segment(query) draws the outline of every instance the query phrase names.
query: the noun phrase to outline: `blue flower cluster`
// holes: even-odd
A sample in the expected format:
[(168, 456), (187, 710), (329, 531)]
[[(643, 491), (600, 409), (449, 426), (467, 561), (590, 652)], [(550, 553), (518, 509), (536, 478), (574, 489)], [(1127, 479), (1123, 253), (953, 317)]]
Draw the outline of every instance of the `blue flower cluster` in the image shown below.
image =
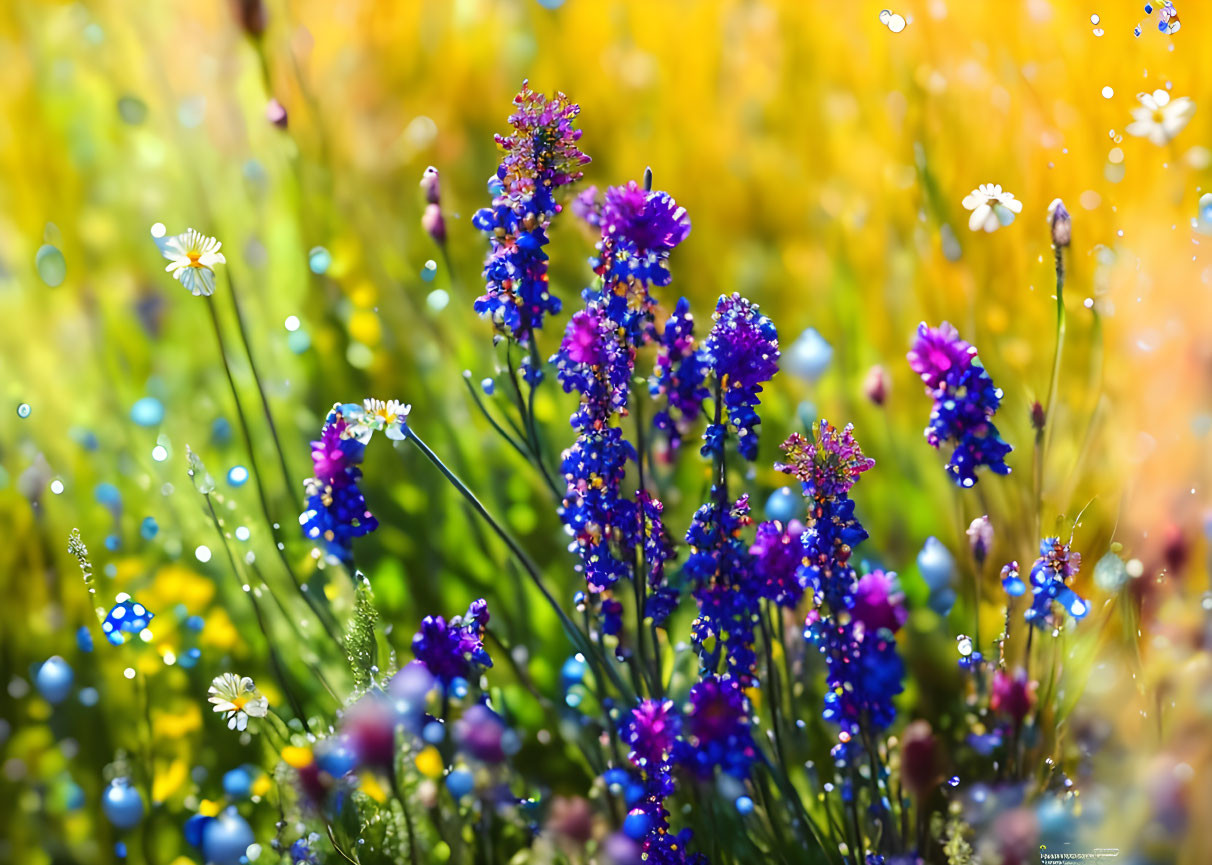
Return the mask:
[(1010, 468), (1004, 460), (1012, 449), (1002, 438), (992, 420), (1003, 396), (1002, 390), (996, 387), (977, 356), (976, 348), (960, 338), (957, 330), (947, 321), (932, 329), (922, 322), (908, 357), (910, 366), (921, 378), (934, 402), (929, 424), (925, 432), (928, 443), (937, 449), (945, 442), (954, 443), (954, 449), (946, 467), (956, 483), (966, 488), (976, 485), (978, 468), (985, 465), (997, 474), (1009, 474)]
[(306, 538), (320, 543), (330, 556), (348, 565), (353, 559), (352, 541), (373, 531), (378, 527), (378, 521), (370, 512), (358, 483), (362, 475), (360, 467), (366, 445), (352, 435), (353, 431), (343, 412), (343, 406), (337, 405), (329, 413), (319, 439), (311, 443), (314, 472), (314, 477), (306, 481), (306, 507), (299, 520)]
[(746, 687), (754, 682), (756, 669), (755, 628), (760, 607), (760, 583), (754, 575), (752, 558), (742, 537), (742, 531), (752, 523), (747, 496), (743, 496), (731, 505), (724, 503), (718, 489), (713, 487), (711, 500), (698, 509), (685, 536), (690, 551), (683, 570), (694, 583), (693, 593), (700, 613), (692, 625), (692, 639), (699, 653), (703, 671), (710, 674), (718, 672), (722, 658), (728, 672)]
[(779, 351), (777, 330), (769, 318), (761, 314), (757, 306), (735, 292), (720, 298), (715, 311), (713, 328), (704, 345), (705, 356), (722, 398), (722, 405), (716, 407), (717, 417), (704, 434), (705, 443), (701, 450), (703, 456), (722, 455), (725, 435), (724, 409), (727, 423), (737, 435), (738, 452), (747, 460), (756, 459), (758, 444), (757, 426), (761, 423), (756, 411), (763, 384), (771, 380), (778, 370)]
[(655, 398), (664, 398), (664, 406), (654, 416), (654, 426), (667, 437), (671, 454), (676, 452), (684, 436), (701, 414), (703, 402), (711, 394), (705, 385), (708, 368), (707, 361), (697, 344), (694, 333), (694, 320), (685, 297), (679, 299), (672, 314), (668, 317), (658, 340), (658, 350), (654, 373), (650, 380), (650, 393)]
[(560, 300), (549, 292), (546, 246), (548, 242), (547, 229), (560, 208), (555, 199), (556, 191), (582, 177), (581, 167), (590, 161), (577, 147), (582, 132), (572, 126), (581, 109), (560, 92), (550, 99), (524, 85), (514, 102), (517, 109), (509, 119), (513, 132), (508, 136), (496, 136), (497, 144), (506, 154), (489, 185), (494, 195), (492, 206), (478, 211), (472, 219), (474, 226), (488, 236), (491, 246), (483, 271), (487, 292), (475, 301), (474, 307), (479, 316), (491, 319), (498, 331), (525, 343), (533, 330), (541, 328), (546, 314), (560, 311)]
[(1071, 551), (1069, 543), (1062, 542), (1059, 537), (1048, 537), (1041, 540), (1038, 557), (1032, 567), (1030, 575), (1033, 595), (1032, 605), (1024, 615), (1028, 622), (1040, 627), (1050, 626), (1054, 623), (1053, 602), (1059, 603), (1073, 618), (1080, 620), (1090, 611), (1090, 603), (1070, 588), (1069, 584), (1079, 571), (1081, 560), (1081, 554)]
[(657, 627), (662, 627), (678, 604), (679, 592), (666, 581), (666, 564), (673, 556), (671, 541), (663, 522), (663, 503), (641, 490), (638, 494), (640, 529), (642, 538), (644, 559), (647, 569), (648, 595), (643, 615), (652, 618)]
[(894, 633), (904, 619), (889, 608), (889, 593), (883, 582), (860, 594), (860, 582), (850, 560), (853, 548), (868, 536), (854, 514), (854, 503), (849, 497), (850, 488), (875, 462), (863, 455), (849, 425), (841, 432), (822, 419), (811, 440), (794, 433), (783, 445), (787, 463), (775, 467), (800, 479), (808, 504), (808, 524), (801, 536), (803, 558), (799, 573), (800, 582), (813, 590), (814, 608), (808, 617), (805, 635), (826, 658), (827, 684), (823, 718), (840, 726), (839, 743), (833, 754), (840, 761), (848, 758), (851, 742), (863, 732), (887, 728), (896, 715), (892, 699), (903, 690), (904, 667), (896, 648)]
[(622, 494), (621, 486), (626, 474), (627, 463), (636, 459), (634, 447), (624, 438), (620, 427), (608, 427), (602, 430), (582, 433), (563, 456), (562, 471), (568, 488), (559, 510), (566, 532), (573, 538), (569, 548), (582, 558), (578, 570), (583, 572), (591, 591), (599, 592), (609, 588), (620, 579), (629, 575), (631, 557), (627, 552), (634, 547), (637, 522), (635, 503)]
[(580, 405), (570, 420), (573, 428), (579, 431), (601, 430), (608, 425), (612, 417), (626, 412), (631, 378), (634, 367), (635, 349), (619, 338), (618, 328), (600, 308), (592, 305), (574, 314), (567, 325), (560, 349), (552, 359), (565, 392), (578, 392), (581, 396)]

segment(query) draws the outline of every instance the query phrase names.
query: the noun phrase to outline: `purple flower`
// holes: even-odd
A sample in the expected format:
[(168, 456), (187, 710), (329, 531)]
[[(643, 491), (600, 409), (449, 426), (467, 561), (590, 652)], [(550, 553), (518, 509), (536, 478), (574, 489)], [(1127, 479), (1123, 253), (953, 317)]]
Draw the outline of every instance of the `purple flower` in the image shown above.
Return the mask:
[(502, 763), (506, 758), (504, 743), (506, 727), (501, 717), (486, 705), (478, 703), (468, 708), (454, 725), (454, 737), (461, 751), (475, 759), (487, 763)]
[(722, 448), (723, 410), (727, 412), (727, 423), (738, 436), (738, 450), (745, 459), (756, 459), (758, 441), (757, 428), (761, 421), (754, 408), (759, 404), (762, 385), (772, 379), (778, 369), (779, 352), (777, 331), (770, 319), (760, 313), (758, 307), (735, 292), (720, 298), (713, 317), (714, 326), (703, 348), (724, 403), (716, 409), (721, 415), (721, 421), (711, 424), (704, 436), (706, 443), (702, 449), (703, 456), (719, 454)]
[(352, 430), (343, 413), (344, 406), (336, 405), (329, 414), (319, 439), (311, 443), (315, 476), (305, 482), (306, 508), (299, 518), (306, 538), (321, 543), (328, 555), (346, 564), (353, 561), (352, 541), (375, 530), (379, 524), (368, 508), (365, 498), (358, 485), (365, 445), (352, 436)]
[(798, 605), (804, 590), (797, 575), (802, 559), (801, 536), (805, 527), (799, 522), (794, 520), (786, 525), (779, 521), (762, 522), (757, 528), (754, 542), (749, 551), (754, 560), (753, 570), (761, 585), (760, 589), (762, 596), (781, 606), (792, 608)]
[(664, 397), (665, 405), (654, 415), (654, 426), (668, 437), (671, 452), (676, 452), (682, 439), (701, 414), (703, 402), (711, 393), (705, 385), (708, 366), (694, 336), (694, 320), (685, 297), (679, 299), (673, 312), (666, 321), (659, 339), (654, 373), (650, 380), (650, 393), (655, 398)]
[(903, 626), (909, 614), (904, 604), (904, 596), (897, 586), (895, 574), (877, 569), (859, 579), (855, 592), (854, 605), (851, 612), (854, 619), (863, 624), (865, 629), (872, 632), (885, 629), (895, 633)]
[(509, 119), (513, 133), (495, 138), (505, 155), (489, 187), (494, 193), (492, 206), (476, 212), (472, 223), (489, 237), (491, 249), (483, 270), (487, 291), (473, 304), (479, 316), (491, 319), (498, 331), (525, 343), (533, 330), (540, 328), (546, 314), (560, 311), (560, 300), (549, 293), (546, 252), (547, 229), (560, 208), (554, 197), (560, 188), (582, 178), (581, 167), (590, 161), (577, 147), (582, 132), (572, 127), (580, 108), (560, 92), (550, 99), (524, 85), (514, 102), (517, 109)]
[(690, 233), (690, 220), (684, 208), (680, 207), (668, 193), (657, 191), (646, 191), (633, 180), (621, 187), (612, 187), (607, 191), (601, 217), (604, 235), (613, 235), (621, 238), (631, 245), (639, 255), (668, 253), (682, 243)]
[(1003, 396), (979, 361), (975, 347), (960, 338), (954, 327), (945, 321), (938, 329), (932, 329), (922, 322), (908, 357), (911, 368), (920, 376), (934, 402), (929, 424), (925, 433), (928, 443), (938, 449), (945, 441), (955, 445), (946, 467), (959, 486), (972, 487), (977, 481), (976, 471), (985, 465), (997, 474), (1009, 474), (1005, 459), (1012, 449), (1002, 438), (992, 420)]
[(492, 661), (484, 646), (483, 637), (489, 618), (486, 600), (480, 599), (471, 604), (464, 616), (455, 616), (448, 623), (442, 616), (427, 616), (422, 620), (420, 629), (413, 638), (412, 647), (415, 657), (446, 687), (457, 678), (469, 680), (479, 668), (492, 667)]
[(559, 351), (552, 359), (565, 392), (577, 391), (581, 396), (581, 404), (571, 421), (573, 427), (580, 431), (599, 430), (607, 426), (613, 415), (626, 413), (631, 375), (634, 367), (634, 348), (620, 340), (615, 326), (598, 307), (592, 306), (573, 314), (568, 324)]
[(684, 729), (684, 740), (678, 744), (677, 759), (705, 780), (711, 778), (717, 767), (736, 778), (744, 778), (758, 755), (749, 722), (750, 706), (741, 683), (729, 676), (706, 676), (691, 688)]
[(651, 775), (666, 774), (681, 728), (682, 719), (676, 710), (672, 700), (645, 699), (641, 701), (623, 722), (621, 732), (622, 738), (631, 748), (628, 758), (637, 768)]
[(875, 466), (875, 461), (864, 456), (853, 436), (853, 425), (849, 424), (840, 431), (823, 418), (818, 424), (814, 439), (807, 439), (795, 432), (782, 444), (787, 462), (775, 464), (776, 469), (793, 476), (801, 481), (805, 495), (815, 500), (845, 497), (861, 475)]
[(668, 268), (669, 253), (688, 236), (690, 224), (685, 212), (666, 192), (646, 191), (633, 181), (626, 186), (612, 188), (607, 191), (601, 213), (601, 239), (597, 246), (598, 255), (591, 262), (601, 281), (582, 292), (586, 301), (601, 308), (632, 345), (639, 345), (652, 340), (655, 303), (650, 294), (650, 287), (668, 285), (672, 278)]

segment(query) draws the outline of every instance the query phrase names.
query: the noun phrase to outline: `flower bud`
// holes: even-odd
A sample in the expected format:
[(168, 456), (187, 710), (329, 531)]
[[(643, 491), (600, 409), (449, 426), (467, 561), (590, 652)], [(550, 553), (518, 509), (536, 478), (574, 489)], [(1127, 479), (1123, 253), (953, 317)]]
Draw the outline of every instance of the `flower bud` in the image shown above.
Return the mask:
[(440, 206), (435, 203), (429, 203), (426, 208), (421, 220), (422, 227), (437, 244), (444, 245), (446, 240), (446, 229), (443, 215)]
[(266, 119), (275, 126), (281, 129), (285, 129), (288, 124), (288, 115), (284, 106), (275, 98), (271, 98), (267, 104), (266, 109)]
[(1030, 711), (1035, 699), (1036, 683), (1028, 681), (1025, 671), (1020, 669), (1013, 676), (1001, 670), (996, 673), (992, 685), (990, 707), (993, 711), (1009, 717), (1016, 725), (1020, 725)]
[(885, 403), (889, 387), (889, 377), (885, 367), (877, 364), (870, 368), (864, 381), (864, 393), (873, 404), (881, 406)]
[(1048, 217), (1051, 233), (1052, 242), (1058, 249), (1068, 247), (1071, 241), (1071, 230), (1072, 224), (1071, 217), (1060, 198), (1053, 200), (1048, 209)]
[(434, 205), (439, 205), (441, 200), (440, 181), (439, 170), (432, 166), (428, 166), (425, 171), (420, 182), (420, 186), (425, 194), (427, 204)]
[(1045, 409), (1037, 399), (1032, 405), (1030, 418), (1033, 429), (1038, 433), (1042, 432), (1045, 426), (1047, 418)]
[(979, 567), (983, 564), (992, 546), (994, 534), (993, 526), (987, 514), (973, 520), (966, 532), (974, 559)]
[(232, 0), (233, 11), (238, 22), (249, 36), (258, 37), (262, 35), (266, 27), (267, 12), (263, 0)]
[(904, 730), (901, 748), (901, 777), (905, 789), (916, 796), (920, 796), (930, 790), (937, 781), (939, 775), (937, 742), (927, 721), (919, 719), (909, 724)]

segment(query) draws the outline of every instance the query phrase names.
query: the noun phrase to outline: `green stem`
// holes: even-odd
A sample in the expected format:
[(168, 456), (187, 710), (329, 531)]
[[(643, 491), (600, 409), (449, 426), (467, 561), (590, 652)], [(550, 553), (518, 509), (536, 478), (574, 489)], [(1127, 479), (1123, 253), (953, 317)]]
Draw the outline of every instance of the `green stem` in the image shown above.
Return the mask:
[(1037, 459), (1036, 463), (1037, 481), (1037, 505), (1042, 511), (1042, 472), (1047, 452), (1050, 446), (1055, 425), (1055, 410), (1063, 353), (1063, 349), (1066, 330), (1066, 316), (1063, 295), (1065, 272), (1062, 246), (1058, 246), (1054, 248), (1056, 281), (1056, 337), (1053, 364), (1048, 390), (1042, 435), (1043, 440), (1041, 449), (1037, 436)]
[(571, 620), (544, 584), (538, 567), (502, 525), (496, 520), (475, 495), (445, 464), (437, 455), (411, 427), (407, 427), (407, 437), (465, 499), (490, 528), (507, 547), (556, 614), (574, 646), (596, 667), (600, 664), (605, 670), (618, 690), (630, 701), (634, 701), (634, 697), (612, 666), (600, 658), (593, 645)]

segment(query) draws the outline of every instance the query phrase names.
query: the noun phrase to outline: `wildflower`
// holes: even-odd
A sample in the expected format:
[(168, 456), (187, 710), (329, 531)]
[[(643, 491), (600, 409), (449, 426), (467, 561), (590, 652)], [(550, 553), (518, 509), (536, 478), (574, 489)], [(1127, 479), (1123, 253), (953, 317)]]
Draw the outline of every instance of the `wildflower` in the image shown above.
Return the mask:
[(784, 368), (791, 374), (803, 379), (811, 384), (815, 383), (827, 370), (832, 360), (833, 348), (815, 328), (806, 328), (792, 344), (784, 360)]
[(785, 525), (778, 521), (763, 522), (757, 528), (754, 542), (749, 551), (753, 558), (754, 573), (761, 584), (761, 595), (782, 607), (795, 608), (803, 596), (804, 587), (800, 584), (797, 574), (802, 557), (801, 536), (804, 530), (803, 524), (794, 520)]
[(625, 186), (608, 188), (600, 214), (601, 238), (596, 247), (598, 254), (591, 260), (598, 280), (582, 293), (588, 305), (598, 307), (620, 332), (621, 339), (634, 347), (654, 340), (654, 318), (656, 303), (650, 293), (651, 287), (668, 285), (672, 278), (667, 263), (671, 253), (689, 234), (690, 223), (685, 211), (665, 192), (645, 190), (632, 180)]
[(464, 616), (455, 616), (448, 623), (442, 616), (427, 616), (422, 620), (421, 627), (413, 639), (412, 648), (415, 656), (437, 680), (448, 686), (457, 678), (470, 679), (478, 668), (492, 667), (492, 661), (484, 646), (483, 637), (490, 616), (485, 599), (479, 599), (471, 604)]
[(1019, 566), (1017, 561), (1012, 561), (1005, 564), (1002, 569), (1000, 576), (1003, 587), (1007, 594), (1013, 597), (1018, 597), (1024, 594), (1026, 590), (1026, 586), (1019, 573)]
[(977, 564), (978, 568), (983, 564), (993, 544), (994, 528), (987, 514), (973, 520), (966, 532), (973, 557)]
[(623, 722), (621, 733), (623, 741), (632, 748), (627, 758), (637, 767), (650, 773), (667, 773), (677, 739), (680, 732), (682, 719), (675, 709), (672, 700), (645, 699), (640, 702)]
[(992, 232), (1003, 226), (1008, 226), (1014, 221), (1015, 215), (1022, 211), (1022, 202), (1015, 199), (1014, 195), (1002, 189), (999, 184), (983, 184), (963, 199), (962, 204), (965, 209), (973, 211), (969, 221), (969, 230)]
[(1079, 553), (1072, 552), (1068, 543), (1063, 543), (1057, 536), (1042, 539), (1040, 546), (1040, 555), (1033, 565), (1030, 576), (1032, 585), (1033, 604), (1025, 613), (1026, 620), (1030, 623), (1042, 626), (1052, 619), (1052, 602), (1057, 601), (1073, 618), (1081, 620), (1089, 611), (1089, 603), (1073, 591), (1068, 585), (1080, 568), (1081, 557)]
[(1165, 146), (1185, 128), (1195, 113), (1196, 107), (1193, 101), (1187, 97), (1171, 98), (1170, 93), (1162, 88), (1151, 93), (1140, 93), (1137, 97), (1140, 105), (1132, 109), (1133, 121), (1125, 127), (1125, 132), (1134, 136), (1146, 138), (1156, 145)]
[(424, 172), (420, 185), (425, 195), (426, 205), (421, 221), (422, 227), (439, 246), (444, 246), (446, 241), (446, 228), (441, 203), (440, 175), (436, 167), (430, 166)]
[(248, 677), (241, 677), (233, 673), (224, 673), (214, 679), (208, 690), (209, 695), (208, 700), (214, 706), (213, 711), (225, 715), (229, 729), (244, 731), (247, 727), (249, 717), (259, 718), (266, 717), (268, 710), (268, 701), (256, 688), (254, 681)]
[(647, 576), (649, 592), (643, 615), (652, 618), (655, 626), (662, 627), (678, 603), (679, 591), (665, 582), (665, 565), (673, 556), (670, 540), (662, 519), (663, 503), (654, 499), (644, 490), (637, 492), (638, 514), (642, 539), (644, 560), (648, 570)]
[(551, 359), (557, 368), (556, 374), (566, 392), (578, 391), (581, 395), (581, 405), (571, 418), (572, 428), (583, 431), (604, 429), (615, 414), (626, 414), (635, 350), (621, 341), (614, 325), (600, 308), (592, 306), (573, 315), (569, 321), (559, 351)]
[(517, 111), (508, 119), (514, 131), (508, 136), (496, 135), (496, 141), (505, 155), (489, 187), (495, 192), (492, 205), (475, 213), (472, 223), (487, 235), (492, 246), (483, 270), (487, 292), (475, 301), (474, 307), (479, 316), (490, 319), (499, 332), (525, 343), (533, 330), (541, 328), (545, 314), (559, 312), (562, 303), (549, 292), (546, 255), (547, 229), (560, 208), (554, 198), (560, 188), (581, 178), (580, 167), (590, 161), (576, 146), (582, 133), (572, 127), (580, 108), (560, 92), (550, 99), (534, 91), (525, 83), (514, 101)]
[(171, 262), (165, 269), (179, 282), (195, 296), (213, 294), (215, 286), (214, 265), (226, 262), (224, 255), (219, 251), (222, 243), (191, 228), (182, 234), (165, 240), (161, 246), (163, 256)]
[(516, 735), (508, 732), (503, 718), (486, 705), (478, 703), (467, 709), (454, 725), (454, 738), (463, 753), (482, 762), (494, 764), (503, 762), (507, 756), (507, 748), (512, 748), (512, 744), (516, 744)]
[(911, 367), (921, 378), (934, 402), (929, 424), (925, 432), (928, 443), (937, 449), (945, 442), (954, 443), (954, 450), (945, 467), (961, 487), (973, 487), (977, 481), (976, 471), (984, 465), (999, 475), (1011, 472), (1004, 459), (1012, 449), (1002, 438), (992, 419), (1000, 404), (1004, 392), (997, 388), (979, 360), (975, 347), (960, 338), (957, 330), (946, 321), (937, 328), (929, 328), (924, 322), (919, 326), (913, 346), (907, 356)]
[[(364, 430), (364, 437), (368, 439), (371, 431), (370, 424), (377, 423), (371, 406), (372, 417), (368, 421), (366, 411), (356, 406), (335, 405), (327, 418), (319, 439), (311, 443), (314, 469), (314, 477), (306, 481), (307, 508), (300, 516), (300, 523), (307, 538), (322, 543), (328, 554), (338, 561), (348, 563), (353, 560), (352, 541), (375, 530), (379, 524), (368, 508), (358, 484), (362, 474), (360, 467), (366, 443), (359, 439), (358, 429)], [(386, 403), (382, 411), (399, 413), (399, 404), (392, 404), (391, 410)], [(355, 425), (347, 421), (347, 415), (355, 419)]]
[(575, 196), (569, 206), (574, 214), (592, 228), (601, 229), (602, 203), (598, 188), (591, 185)]
[(1026, 672), (1020, 668), (1012, 676), (1003, 670), (997, 671), (992, 682), (990, 708), (995, 712), (1004, 714), (1017, 724), (1021, 724), (1034, 703), (1036, 683), (1028, 681)]
[(749, 721), (751, 707), (740, 682), (733, 677), (708, 675), (691, 688), (684, 726), (684, 738), (677, 746), (677, 759), (702, 778), (709, 779), (717, 767), (736, 778), (745, 778), (752, 764), (758, 756)]
[(396, 400), (382, 400), (366, 398), (360, 411), (356, 409), (346, 412), (346, 416), (350, 423), (348, 434), (365, 444), (369, 441), (374, 432), (381, 431), (391, 440), (404, 440), (407, 418), (411, 410), (411, 405), (406, 405)]
[(1048, 219), (1053, 245), (1058, 249), (1067, 247), (1071, 244), (1072, 221), (1070, 215), (1061, 199), (1057, 198), (1052, 201), (1048, 209)]
[(603, 597), (601, 606), (602, 620), (602, 630), (605, 635), (619, 636), (622, 630), (622, 621), (623, 607), (621, 602), (612, 597)]
[(573, 539), (568, 549), (579, 554), (581, 563), (576, 570), (583, 572), (591, 592), (600, 592), (611, 587), (621, 577), (629, 575), (632, 558), (628, 551), (634, 546), (636, 526), (635, 504), (622, 494), (621, 485), (626, 473), (627, 463), (636, 459), (636, 452), (618, 427), (608, 427), (599, 432), (584, 432), (563, 455), (562, 467), (567, 491), (559, 509), (566, 531)]
[(719, 491), (713, 487), (710, 501), (698, 509), (686, 534), (690, 552), (683, 570), (695, 582), (693, 591), (700, 613), (692, 625), (692, 640), (699, 652), (703, 669), (712, 673), (718, 669), (721, 656), (725, 660), (728, 671), (745, 686), (752, 684), (756, 667), (755, 629), (761, 598), (761, 583), (754, 574), (753, 559), (741, 537), (741, 532), (751, 524), (747, 496), (742, 496), (729, 506), (719, 500)]
[(658, 339), (657, 358), (653, 375), (650, 379), (650, 393), (655, 398), (664, 397), (664, 407), (655, 414), (653, 421), (655, 427), (667, 436), (671, 452), (676, 452), (682, 440), (701, 413), (703, 401), (710, 395), (704, 383), (707, 371), (707, 362), (698, 346), (694, 333), (694, 320), (685, 297), (679, 299), (673, 312), (668, 318)]
[(886, 728), (896, 716), (892, 699), (903, 690), (904, 667), (897, 651), (894, 633), (904, 621), (902, 600), (894, 589), (894, 575), (876, 571), (859, 580), (850, 560), (854, 547), (869, 535), (854, 515), (854, 503), (848, 496), (852, 487), (875, 463), (863, 454), (849, 426), (840, 431), (822, 419), (810, 440), (794, 433), (783, 444), (786, 462), (775, 467), (799, 479), (808, 502), (807, 526), (801, 535), (802, 560), (797, 575), (800, 583), (812, 589), (814, 607), (806, 621), (805, 636), (825, 658), (827, 690), (822, 716), (840, 727), (834, 759), (847, 760), (851, 742), (861, 730)]
[(727, 410), (727, 423), (738, 436), (738, 451), (746, 460), (756, 459), (758, 441), (757, 428), (761, 421), (754, 408), (760, 403), (761, 386), (777, 373), (779, 356), (778, 334), (772, 321), (760, 313), (758, 307), (738, 294), (720, 296), (713, 318), (715, 323), (704, 347), (709, 366), (716, 379), (718, 392), (722, 394), (722, 404), (716, 407), (718, 417), (704, 435), (705, 444), (702, 450), (704, 456), (722, 454), (724, 432), (723, 411)]
[(885, 403), (890, 386), (890, 379), (887, 370), (881, 365), (876, 364), (870, 368), (865, 378), (863, 387), (865, 396), (875, 405), (881, 406)]

